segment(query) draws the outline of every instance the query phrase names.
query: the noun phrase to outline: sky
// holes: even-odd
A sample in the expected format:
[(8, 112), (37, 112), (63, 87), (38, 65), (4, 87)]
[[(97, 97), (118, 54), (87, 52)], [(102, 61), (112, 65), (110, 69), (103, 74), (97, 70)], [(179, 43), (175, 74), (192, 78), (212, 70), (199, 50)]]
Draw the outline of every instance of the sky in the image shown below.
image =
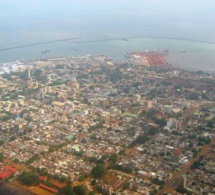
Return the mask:
[(166, 1), (162, 0), (87, 0), (0, 0), (0, 45), (15, 45), (21, 42), (25, 43), (68, 38), (69, 37), (85, 37), (89, 39), (115, 38), (122, 37), (129, 37), (142, 35), (147, 36), (153, 36), (170, 37), (194, 39), (198, 40), (215, 41), (215, 14), (214, 10), (215, 4), (215, 0), (170, 0)]

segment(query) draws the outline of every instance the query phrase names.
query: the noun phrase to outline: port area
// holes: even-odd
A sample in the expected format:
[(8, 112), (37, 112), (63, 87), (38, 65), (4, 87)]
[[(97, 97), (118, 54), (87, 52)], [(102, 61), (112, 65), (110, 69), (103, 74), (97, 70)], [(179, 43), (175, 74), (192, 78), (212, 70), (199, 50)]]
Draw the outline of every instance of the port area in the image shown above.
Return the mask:
[(152, 66), (167, 66), (167, 63), (164, 58), (164, 55), (168, 55), (169, 51), (167, 50), (156, 50), (158, 51), (154, 51), (136, 52), (131, 52), (126, 54), (125, 56), (128, 60), (130, 62), (137, 65)]

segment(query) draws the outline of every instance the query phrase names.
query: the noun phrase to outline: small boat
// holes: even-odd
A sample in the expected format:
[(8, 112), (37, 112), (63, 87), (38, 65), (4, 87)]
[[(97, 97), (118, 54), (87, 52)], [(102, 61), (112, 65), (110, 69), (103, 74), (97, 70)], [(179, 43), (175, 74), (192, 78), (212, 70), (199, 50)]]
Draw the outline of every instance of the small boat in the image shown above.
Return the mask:
[(51, 50), (42, 50), (41, 53), (45, 54), (43, 53), (47, 53)]
[(129, 41), (129, 39), (125, 38), (120, 39), (124, 41)]

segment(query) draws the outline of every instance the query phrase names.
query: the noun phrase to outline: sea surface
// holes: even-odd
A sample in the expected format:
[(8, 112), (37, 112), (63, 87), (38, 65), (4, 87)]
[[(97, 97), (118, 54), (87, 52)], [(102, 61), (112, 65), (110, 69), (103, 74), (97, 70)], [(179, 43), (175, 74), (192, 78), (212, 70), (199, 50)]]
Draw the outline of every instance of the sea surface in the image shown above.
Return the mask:
[[(107, 55), (111, 57), (115, 60), (125, 60), (124, 56), (128, 52), (134, 51), (157, 50), (157, 49), (162, 50), (169, 50), (169, 54), (166, 58), (167, 62), (175, 67), (178, 67), (186, 70), (195, 71), (199, 70), (208, 71), (215, 71), (215, 43), (207, 43), (195, 41), (173, 39), (159, 38), (147, 38), (141, 37), (139, 38), (118, 39), (110, 40), (100, 40), (100, 41), (87, 38), (78, 38), (73, 40), (69, 40), (56, 42), (37, 45), (13, 49), (4, 50), (0, 50), (0, 63), (4, 63), (19, 60), (32, 60), (36, 59), (53, 57), (64, 56), (79, 56), (89, 54), (102, 54)], [(49, 50), (49, 52), (44, 53), (40, 52), (43, 50)], [(21, 46), (22, 44), (12, 45), (13, 46)], [(36, 43), (32, 41), (28, 44)], [(4, 48), (2, 45), (0, 49)]]

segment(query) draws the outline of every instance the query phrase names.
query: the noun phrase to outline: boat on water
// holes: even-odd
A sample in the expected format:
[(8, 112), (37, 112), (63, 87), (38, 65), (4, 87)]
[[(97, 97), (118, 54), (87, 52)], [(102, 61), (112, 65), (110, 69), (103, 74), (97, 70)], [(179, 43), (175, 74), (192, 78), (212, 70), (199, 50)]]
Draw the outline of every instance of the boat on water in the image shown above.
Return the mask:
[(51, 50), (45, 50), (45, 49), (41, 51), (42, 54), (47, 53)]
[(124, 41), (129, 41), (129, 39), (125, 38), (120, 39)]

